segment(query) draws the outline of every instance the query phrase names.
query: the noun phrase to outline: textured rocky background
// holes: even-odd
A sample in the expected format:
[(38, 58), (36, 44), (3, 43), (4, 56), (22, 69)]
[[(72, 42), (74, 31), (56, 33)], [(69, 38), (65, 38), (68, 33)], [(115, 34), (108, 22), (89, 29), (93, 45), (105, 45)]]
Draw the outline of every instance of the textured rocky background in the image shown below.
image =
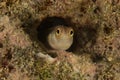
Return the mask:
[[(0, 0), (0, 80), (120, 80), (120, 25), (120, 0)], [(73, 44), (71, 53), (67, 52), (61, 53), (65, 55), (60, 55), (55, 58), (48, 54), (47, 53), (42, 44), (38, 41), (37, 37), (37, 33), (36, 29), (41, 21), (48, 16), (57, 16), (65, 18), (70, 20), (70, 24), (73, 24), (73, 28), (75, 29), (75, 39)]]

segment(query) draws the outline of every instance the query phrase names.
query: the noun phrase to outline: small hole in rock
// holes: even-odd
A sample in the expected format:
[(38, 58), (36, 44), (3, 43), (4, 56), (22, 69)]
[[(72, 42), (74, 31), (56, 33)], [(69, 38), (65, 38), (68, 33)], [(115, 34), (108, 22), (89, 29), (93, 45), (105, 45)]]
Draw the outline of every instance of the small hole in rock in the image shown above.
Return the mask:
[(8, 68), (9, 68), (9, 72), (10, 72), (15, 69), (14, 68), (12, 65), (11, 65), (9, 65)]
[(108, 47), (111, 52), (113, 48), (110, 46)]
[(112, 31), (112, 29), (108, 27), (104, 27), (104, 33), (109, 35)]
[(1, 42), (0, 44), (0, 48), (3, 48), (3, 44)]
[(99, 14), (100, 13), (100, 9), (101, 8), (97, 7), (94, 9), (94, 13)]
[(94, 62), (98, 62), (102, 61), (104, 57), (98, 54), (94, 54), (96, 55), (92, 56), (92, 61)]
[(80, 10), (81, 12), (86, 13), (86, 8), (85, 7), (81, 7)]
[(49, 53), (49, 54), (52, 58), (56, 58), (58, 55), (55, 53)]
[(7, 54), (5, 55), (8, 60), (11, 60), (12, 58), (11, 50), (8, 50)]

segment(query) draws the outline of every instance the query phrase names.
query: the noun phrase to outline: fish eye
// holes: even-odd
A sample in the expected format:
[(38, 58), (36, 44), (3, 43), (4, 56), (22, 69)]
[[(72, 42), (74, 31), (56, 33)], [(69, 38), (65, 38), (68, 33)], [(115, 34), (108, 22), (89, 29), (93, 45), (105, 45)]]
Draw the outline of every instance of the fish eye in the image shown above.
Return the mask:
[(70, 36), (73, 36), (74, 35), (74, 31), (72, 29), (70, 32)]
[(59, 35), (60, 34), (60, 30), (58, 28), (56, 31), (56, 35)]

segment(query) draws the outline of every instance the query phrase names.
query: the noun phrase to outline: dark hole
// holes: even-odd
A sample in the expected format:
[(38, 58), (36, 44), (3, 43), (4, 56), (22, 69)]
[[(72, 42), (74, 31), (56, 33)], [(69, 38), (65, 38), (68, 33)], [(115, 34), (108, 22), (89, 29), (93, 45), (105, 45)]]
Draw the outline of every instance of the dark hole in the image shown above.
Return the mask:
[(9, 65), (8, 68), (9, 68), (9, 72), (10, 72), (15, 68), (11, 65)]
[(55, 53), (49, 53), (49, 54), (52, 58), (56, 58), (58, 55)]
[(0, 48), (3, 48), (3, 44), (1, 42), (0, 44)]
[(104, 27), (104, 33), (109, 35), (111, 33), (112, 29), (108, 27)]
[(97, 6), (94, 10), (94, 13), (99, 14), (100, 10), (99, 6), (98, 8)]
[(113, 48), (111, 46), (107, 47), (110, 49), (111, 52)]
[(86, 13), (86, 8), (85, 7), (81, 7), (80, 10), (81, 12)]
[(8, 60), (11, 60), (12, 56), (11, 52), (12, 51), (8, 50), (8, 53), (5, 55)]
[(103, 60), (104, 56), (102, 56), (96, 53), (93, 57), (92, 55), (92, 61), (95, 62), (99, 62)]

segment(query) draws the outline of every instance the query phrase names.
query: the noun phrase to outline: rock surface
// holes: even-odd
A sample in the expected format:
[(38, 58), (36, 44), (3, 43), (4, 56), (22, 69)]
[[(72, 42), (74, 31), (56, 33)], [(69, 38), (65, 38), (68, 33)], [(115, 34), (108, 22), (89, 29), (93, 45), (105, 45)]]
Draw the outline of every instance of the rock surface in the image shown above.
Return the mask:
[[(56, 80), (110, 80), (120, 80), (120, 24), (120, 0), (0, 0), (0, 80)], [(71, 48), (73, 52), (58, 52), (52, 53), (46, 50), (43, 44), (38, 41), (36, 28), (37, 28), (42, 20), (48, 16), (57, 16), (61, 17), (66, 18), (71, 25), (75, 25), (73, 27), (75, 30), (74, 42)]]

